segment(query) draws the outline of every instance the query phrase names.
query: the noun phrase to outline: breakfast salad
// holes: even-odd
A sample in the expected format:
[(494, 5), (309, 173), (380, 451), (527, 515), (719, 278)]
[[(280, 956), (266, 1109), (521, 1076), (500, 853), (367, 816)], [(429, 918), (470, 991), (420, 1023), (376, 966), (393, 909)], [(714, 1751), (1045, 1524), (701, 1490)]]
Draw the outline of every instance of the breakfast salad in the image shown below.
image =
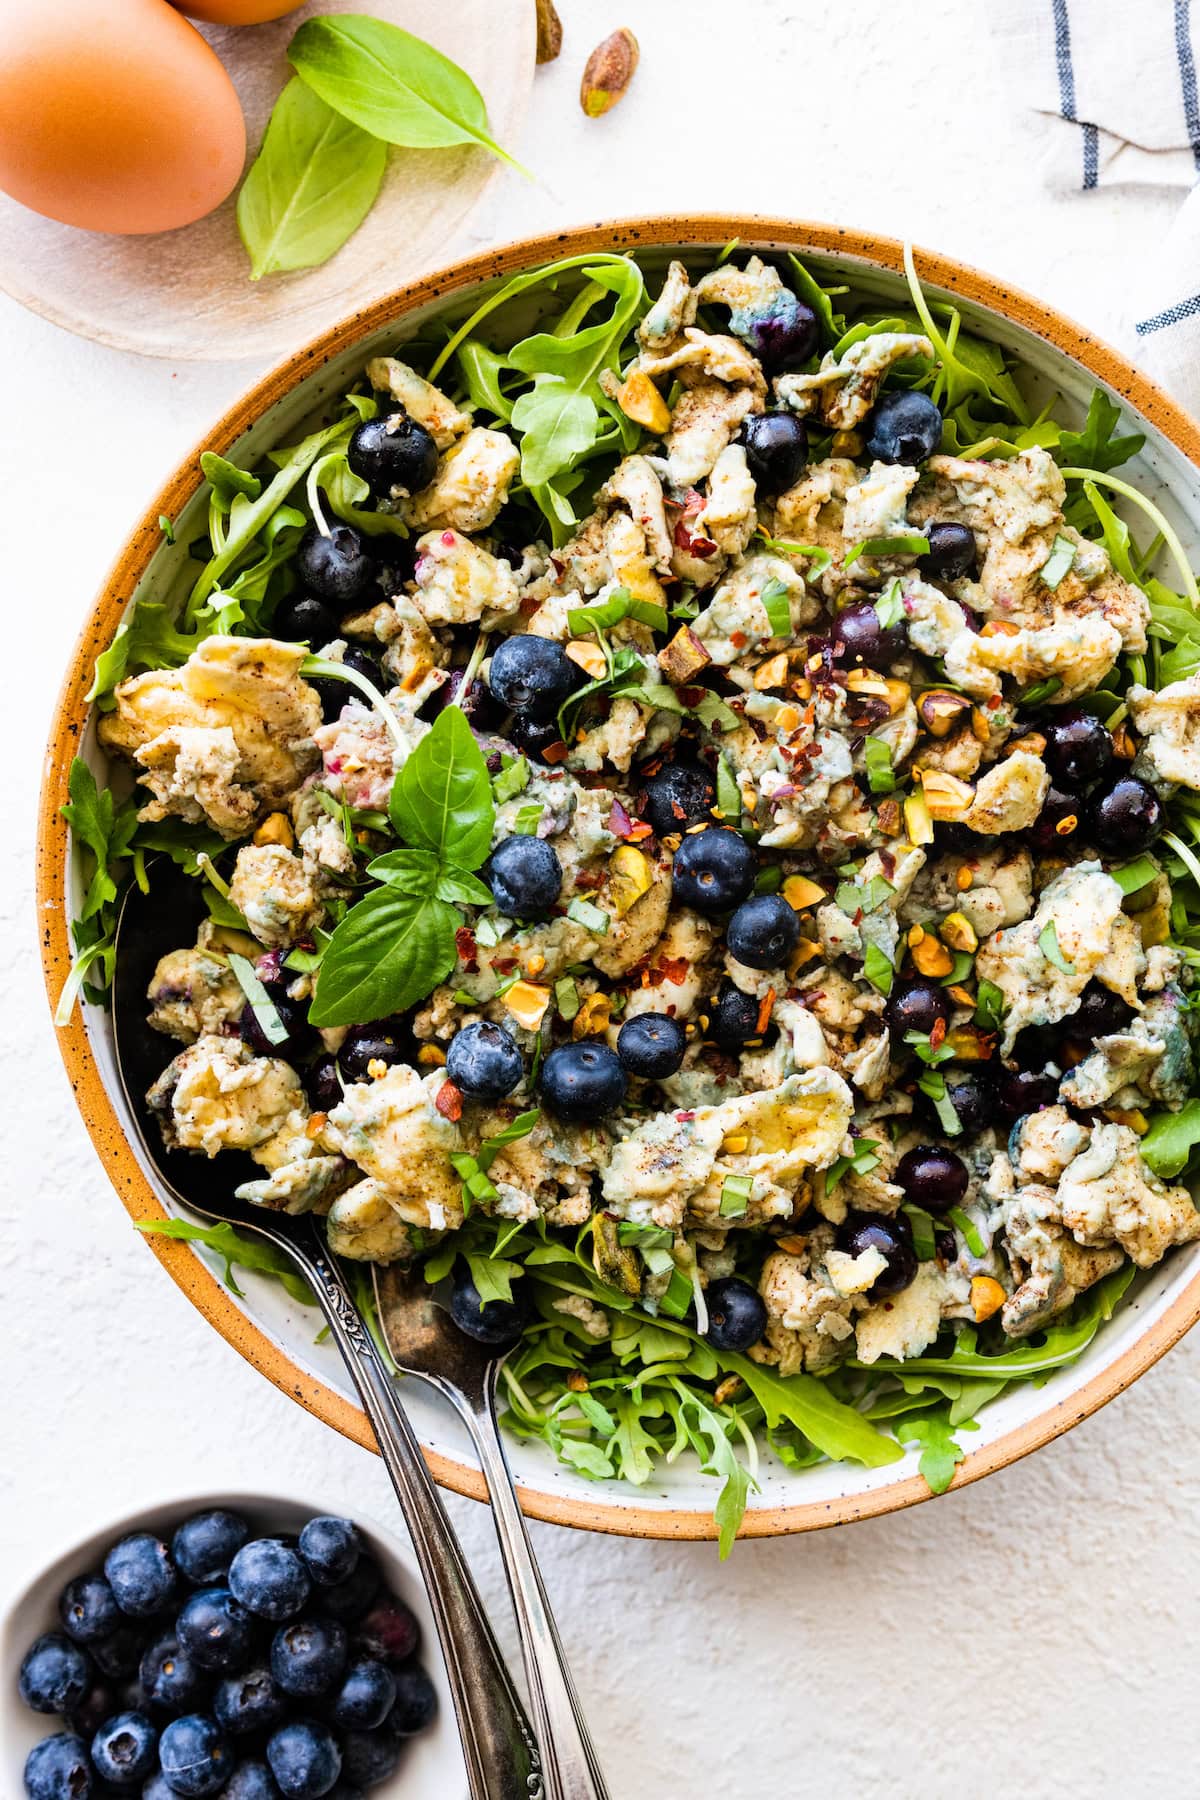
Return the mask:
[(76, 762), (67, 810), (84, 878), (64, 1019), (77, 994), (103, 1002), (121, 893), (173, 860), (204, 894), (204, 924), (160, 961), (145, 1002), (164, 1065), (147, 1098), (167, 1146), (210, 1158), (234, 1148), (258, 1165), (237, 1192), (256, 1206), (322, 1215), (332, 1250), (359, 1263), (421, 1263), (465, 1331), (511, 1350), (503, 1372), (510, 1430), (541, 1439), (582, 1476), (642, 1482), (689, 1446), (720, 1482), (717, 1517), (728, 1546), (765, 1453), (796, 1469), (829, 1457), (882, 1466), (915, 1446), (930, 1486), (946, 1487), (984, 1404), (1079, 1357), (1138, 1273), (1200, 1235), (1187, 1179), (1200, 1154), (1194, 977), (1200, 949), (1200, 593), (1169, 521), (1116, 470), (1143, 445), (1100, 391), (1083, 419), (1054, 396), (1036, 413), (1011, 358), (924, 294), (909, 258), (910, 301), (898, 308), (739, 248), (684, 263), (594, 254), (522, 274), (369, 361), (337, 407), (252, 469), (206, 454), (208, 524), (197, 540), (164, 519), (179, 605), (137, 600), (97, 666), (93, 693), (113, 788)]

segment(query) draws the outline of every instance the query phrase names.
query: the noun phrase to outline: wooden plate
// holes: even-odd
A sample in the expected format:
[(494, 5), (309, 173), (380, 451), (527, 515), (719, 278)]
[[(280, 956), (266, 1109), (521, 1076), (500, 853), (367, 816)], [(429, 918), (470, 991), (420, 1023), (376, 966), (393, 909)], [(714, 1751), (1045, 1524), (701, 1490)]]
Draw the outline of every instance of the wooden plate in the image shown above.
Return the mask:
[[(0, 290), (61, 327), (111, 347), (174, 360), (202, 361), (278, 355), (350, 309), (361, 306), (444, 258), (446, 247), (502, 164), (482, 149), (467, 146), (433, 151), (393, 150), (378, 202), (354, 236), (323, 267), (251, 281), (235, 218), (236, 193), (205, 219), (179, 230), (140, 236), (114, 236), (84, 231), (43, 218), (0, 193)], [(244, 106), (251, 157), (255, 154), (274, 102), (292, 72), (284, 54), (295, 29), (309, 15), (368, 10), (426, 39), (467, 69), (486, 99), (493, 136), (510, 151), (519, 138), (531, 91), (535, 54), (534, 0), (390, 0), (310, 0), (291, 15), (253, 28), (198, 26), (225, 62)]]

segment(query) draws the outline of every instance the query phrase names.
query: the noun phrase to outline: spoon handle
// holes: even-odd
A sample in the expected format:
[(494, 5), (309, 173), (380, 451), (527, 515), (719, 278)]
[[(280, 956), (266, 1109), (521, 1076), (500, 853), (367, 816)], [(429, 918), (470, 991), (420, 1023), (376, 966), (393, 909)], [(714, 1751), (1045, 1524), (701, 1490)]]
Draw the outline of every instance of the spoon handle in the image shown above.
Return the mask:
[(483, 1610), (481, 1600), (390, 1375), (335, 1264), (322, 1247), (307, 1252), (283, 1236), (273, 1239), (294, 1256), (309, 1281), (367, 1413), (408, 1527), (433, 1610), (462, 1738), (471, 1800), (543, 1800), (544, 1789), (538, 1748)]
[(540, 1744), (548, 1800), (608, 1800), (608, 1791), (572, 1679), (515, 1489), (500, 1431), (496, 1406), (498, 1364), (492, 1364), (480, 1389), (458, 1389), (452, 1394), (469, 1426), (485, 1473), (497, 1535), (517, 1618), (537, 1737)]

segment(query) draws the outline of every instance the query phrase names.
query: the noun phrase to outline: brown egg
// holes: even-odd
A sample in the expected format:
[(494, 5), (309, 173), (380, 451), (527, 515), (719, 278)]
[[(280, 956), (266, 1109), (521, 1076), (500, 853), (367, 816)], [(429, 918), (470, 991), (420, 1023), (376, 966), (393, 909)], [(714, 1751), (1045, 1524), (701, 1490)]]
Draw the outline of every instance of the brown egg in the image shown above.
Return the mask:
[(250, 25), (277, 19), (297, 9), (303, 0), (171, 0), (188, 16), (209, 22), (236, 25)]
[(3, 54), (0, 58), (0, 189), (31, 209), (68, 224), (100, 232), (147, 233), (185, 225), (212, 211), (237, 184), (245, 159), (245, 128), (240, 102), (222, 63), (198, 32), (165, 0), (123, 0), (99, 7), (94, 0), (38, 0), (38, 4), (3, 7)]

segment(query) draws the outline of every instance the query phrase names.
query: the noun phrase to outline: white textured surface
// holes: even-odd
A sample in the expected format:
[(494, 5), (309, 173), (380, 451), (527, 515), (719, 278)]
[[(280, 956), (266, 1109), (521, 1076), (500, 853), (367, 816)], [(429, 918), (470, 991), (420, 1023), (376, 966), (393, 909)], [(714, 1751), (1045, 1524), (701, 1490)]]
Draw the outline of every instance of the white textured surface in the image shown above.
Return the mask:
[[(1180, 1689), (1197, 1622), (1200, 1552), (1191, 1384), (1200, 1368), (1200, 1337), (1071, 1436), (985, 1483), (898, 1517), (804, 1539), (741, 1545), (723, 1570), (711, 1545), (642, 1544), (533, 1527), (544, 1569), (617, 1800), (690, 1792), (731, 1796), (880, 1793), (943, 1800), (968, 1792), (1030, 1800), (1072, 1789), (1158, 1800), (1193, 1789), (1200, 1721)], [(3, 1295), (7, 1346), (0, 1582), (6, 1589), (94, 1515), (135, 1506), (143, 1488), (293, 1481), (343, 1507), (387, 1517), (391, 1496), (378, 1462), (320, 1428), (213, 1337), (134, 1236), (77, 1121), (44, 1013), (28, 893), (35, 790), (44, 728), (61, 664), (103, 571), (159, 478), (256, 370), (243, 365), (177, 370), (83, 345), (4, 302), (0, 304), (6, 776), (3, 984), (6, 1043)], [(1007, 110), (980, 0), (861, 0), (847, 9), (765, 0), (559, 0), (568, 35), (561, 63), (540, 73), (521, 158), (545, 175), (545, 187), (503, 176), (459, 251), (539, 228), (651, 210), (744, 209), (836, 220), (932, 244), (1042, 295), (1115, 340), (1134, 305), (1133, 272), (1156, 250), (1170, 207), (1146, 196), (1056, 200), (1042, 191), (1036, 124)], [(574, 100), (583, 59), (596, 40), (623, 22), (640, 36), (643, 63), (627, 102), (603, 123), (585, 122)], [(449, 1502), (490, 1600), (502, 1605), (487, 1513), (455, 1499)]]

